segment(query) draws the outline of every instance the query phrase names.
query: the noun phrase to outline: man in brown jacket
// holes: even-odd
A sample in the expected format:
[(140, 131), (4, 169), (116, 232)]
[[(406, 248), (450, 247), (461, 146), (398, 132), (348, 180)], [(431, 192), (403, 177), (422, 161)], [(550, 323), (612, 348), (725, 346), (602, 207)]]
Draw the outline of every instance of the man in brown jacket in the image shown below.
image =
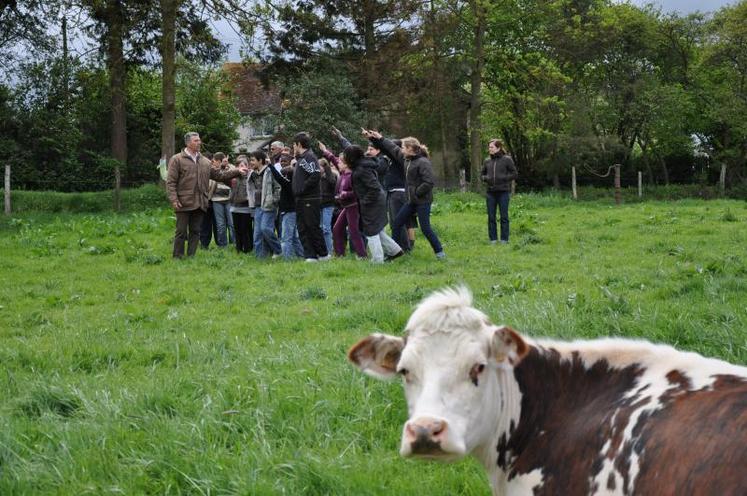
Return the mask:
[(187, 256), (194, 256), (198, 246), (202, 219), (208, 207), (208, 195), (210, 178), (216, 181), (224, 182), (240, 175), (246, 175), (248, 171), (247, 166), (240, 166), (235, 169), (224, 171), (211, 167), (210, 161), (200, 154), (201, 141), (198, 133), (190, 132), (185, 134), (185, 149), (171, 157), (168, 166), (166, 185), (169, 200), (175, 210), (176, 218), (176, 229), (173, 248), (173, 258), (180, 258), (184, 257), (184, 241), (188, 240)]

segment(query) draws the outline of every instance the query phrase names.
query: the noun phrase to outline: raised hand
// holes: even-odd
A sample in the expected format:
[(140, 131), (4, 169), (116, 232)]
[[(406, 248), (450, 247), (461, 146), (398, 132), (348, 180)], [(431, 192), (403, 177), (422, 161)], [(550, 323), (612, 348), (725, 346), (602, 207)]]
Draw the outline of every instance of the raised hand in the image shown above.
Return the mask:
[(322, 152), (323, 153), (327, 151), (328, 150), (326, 146), (323, 142), (319, 141), (318, 144), (319, 148)]

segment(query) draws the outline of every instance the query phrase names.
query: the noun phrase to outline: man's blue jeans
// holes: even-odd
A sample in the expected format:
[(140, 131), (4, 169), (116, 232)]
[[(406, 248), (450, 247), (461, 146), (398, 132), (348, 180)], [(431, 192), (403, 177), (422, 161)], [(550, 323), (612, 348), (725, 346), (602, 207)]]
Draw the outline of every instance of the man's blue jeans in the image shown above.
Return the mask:
[(333, 239), (332, 226), (331, 222), (333, 217), (334, 207), (332, 206), (326, 206), (321, 208), (321, 221), (320, 226), (322, 229), (323, 235), (327, 249), (328, 253), (331, 254), (333, 253)]
[(295, 257), (303, 257), (304, 253), (302, 245), (298, 236), (296, 224), (296, 214), (295, 210), (290, 212), (285, 212), (281, 214), (281, 241), (280, 241), (283, 258), (287, 259), (291, 259)]
[(220, 247), (224, 247), (233, 242), (234, 238), (234, 234), (233, 219), (230, 210), (229, 211), (230, 206), (228, 202), (222, 202), (212, 201), (214, 221), (216, 230), (216, 244)]
[(510, 192), (506, 191), (494, 192), (488, 191), (486, 195), (486, 200), (488, 219), (488, 232), (490, 241), (497, 241), (496, 209), (499, 209), (500, 219), (500, 240), (507, 242), (509, 239), (509, 223), (508, 212), (510, 196)]
[(256, 208), (254, 222), (254, 248), (255, 254), (258, 258), (262, 258), (272, 254), (281, 254), (281, 245), (276, 236), (274, 231), (275, 223), (276, 210), (264, 210), (261, 208)]

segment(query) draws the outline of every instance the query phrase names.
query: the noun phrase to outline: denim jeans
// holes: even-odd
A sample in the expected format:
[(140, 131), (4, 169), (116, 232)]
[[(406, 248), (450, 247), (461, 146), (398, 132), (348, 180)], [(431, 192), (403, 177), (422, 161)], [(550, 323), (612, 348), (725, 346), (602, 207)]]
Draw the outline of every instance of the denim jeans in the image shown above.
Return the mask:
[(509, 239), (509, 223), (508, 212), (510, 196), (510, 192), (506, 191), (494, 192), (488, 191), (486, 195), (486, 200), (488, 219), (488, 231), (490, 241), (497, 241), (496, 208), (500, 211), (500, 239), (507, 242)]
[(254, 247), (255, 255), (259, 258), (267, 257), (271, 254), (281, 254), (281, 246), (274, 232), (275, 224), (276, 210), (265, 210), (256, 207), (254, 219)]
[(392, 230), (396, 243), (400, 246), (408, 246), (407, 238), (401, 240), (402, 227), (406, 225), (407, 220), (412, 216), (413, 212), (417, 213), (417, 218), (422, 232), (429, 242), (435, 254), (443, 252), (442, 246), (438, 237), (431, 227), (430, 222), (430, 217), (431, 203), (419, 204), (407, 203), (399, 211), (392, 226)]
[(230, 206), (228, 202), (220, 202), (216, 201), (212, 203), (215, 228), (216, 232), (215, 236), (216, 244), (220, 247), (224, 247), (233, 242), (235, 237), (233, 223), (233, 219), (229, 209)]
[(333, 248), (332, 219), (334, 210), (334, 206), (322, 206), (321, 209), (321, 220), (320, 224), (327, 249), (328, 253), (332, 254)]
[(284, 259), (291, 259), (294, 257), (303, 257), (304, 255), (303, 249), (297, 232), (296, 221), (296, 212), (294, 211), (281, 213), (281, 251)]
[[(405, 191), (389, 191), (387, 194), (387, 205), (388, 217), (390, 226), (394, 226), (394, 221), (399, 211), (407, 202), (407, 196)], [(392, 230), (392, 237), (400, 242), (408, 241), (407, 245), (399, 245), (406, 251), (410, 251), (409, 241), (407, 235), (407, 228), (415, 227), (408, 222), (400, 228), (400, 232), (395, 235)]]

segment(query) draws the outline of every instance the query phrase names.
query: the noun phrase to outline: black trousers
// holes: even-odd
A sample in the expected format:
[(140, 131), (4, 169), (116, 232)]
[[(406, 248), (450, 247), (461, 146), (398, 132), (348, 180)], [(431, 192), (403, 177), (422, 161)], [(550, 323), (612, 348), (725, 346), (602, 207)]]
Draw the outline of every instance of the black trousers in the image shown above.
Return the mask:
[(199, 241), (204, 212), (200, 209), (183, 212), (176, 212), (176, 229), (173, 247), (173, 258), (182, 258), (184, 255), (184, 242), (187, 241), (187, 256), (194, 256), (197, 250)]
[(299, 237), (303, 247), (305, 258), (316, 258), (328, 256), (328, 252), (320, 224), (321, 220), (321, 202), (318, 198), (313, 200), (303, 199), (296, 202), (297, 226)]
[(234, 225), (236, 248), (238, 252), (243, 253), (251, 252), (253, 248), (253, 216), (249, 213), (242, 213), (232, 212), (232, 216)]

